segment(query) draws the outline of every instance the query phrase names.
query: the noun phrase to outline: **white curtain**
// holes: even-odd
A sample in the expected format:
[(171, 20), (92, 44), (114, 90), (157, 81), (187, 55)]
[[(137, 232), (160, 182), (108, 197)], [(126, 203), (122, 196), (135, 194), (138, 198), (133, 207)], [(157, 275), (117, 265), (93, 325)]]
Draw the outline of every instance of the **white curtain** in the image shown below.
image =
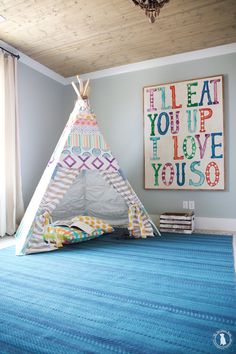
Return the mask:
[(18, 99), (17, 94), (17, 59), (7, 54), (2, 50), (0, 50), (0, 236), (10, 235), (14, 234), (20, 222), (24, 212), (21, 181), (20, 160), (20, 156), (18, 111), (17, 103)]

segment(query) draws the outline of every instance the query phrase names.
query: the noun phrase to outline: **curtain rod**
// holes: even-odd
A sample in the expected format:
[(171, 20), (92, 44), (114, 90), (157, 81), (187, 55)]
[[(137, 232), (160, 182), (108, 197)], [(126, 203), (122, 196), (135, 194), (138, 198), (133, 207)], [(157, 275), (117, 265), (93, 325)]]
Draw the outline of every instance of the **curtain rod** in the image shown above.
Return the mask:
[(1, 49), (6, 52), (13, 56), (13, 57), (17, 58), (18, 61), (20, 58), (20, 56), (15, 54), (0, 46), (0, 50)]

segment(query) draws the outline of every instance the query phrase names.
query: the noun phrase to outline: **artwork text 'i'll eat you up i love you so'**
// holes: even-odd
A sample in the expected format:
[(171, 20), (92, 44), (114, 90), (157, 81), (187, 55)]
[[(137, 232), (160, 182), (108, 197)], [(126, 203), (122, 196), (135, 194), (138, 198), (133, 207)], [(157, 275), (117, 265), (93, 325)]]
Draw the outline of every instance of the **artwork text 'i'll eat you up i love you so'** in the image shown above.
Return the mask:
[(144, 141), (145, 163), (145, 189), (210, 190), (224, 190), (225, 186), (224, 159), (224, 129), (223, 106), (223, 75), (218, 76), (145, 87), (143, 92), (144, 104)]

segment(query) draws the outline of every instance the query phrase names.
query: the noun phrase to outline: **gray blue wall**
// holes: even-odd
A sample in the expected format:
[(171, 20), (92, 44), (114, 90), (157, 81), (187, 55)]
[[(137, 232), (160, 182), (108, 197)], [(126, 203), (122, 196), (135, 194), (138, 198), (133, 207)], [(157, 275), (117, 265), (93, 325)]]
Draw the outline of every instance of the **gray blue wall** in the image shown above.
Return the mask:
[(60, 136), (65, 124), (65, 116), (63, 98), (64, 100), (64, 86), (42, 74), (19, 62), (18, 69), (19, 106), (20, 135), (21, 147), (21, 160), (22, 174), (23, 194), (25, 206), (27, 206), (51, 155)]
[[(182, 211), (182, 200), (194, 200), (196, 207), (195, 212), (197, 216), (219, 218), (236, 218), (235, 204), (236, 198), (236, 163), (235, 159), (236, 143), (235, 133), (236, 129), (236, 65), (236, 53), (212, 58), (171, 65), (94, 80), (91, 83), (91, 104), (96, 114), (101, 129), (114, 154), (118, 159), (122, 168), (147, 209), (152, 214), (159, 214), (164, 211)], [(143, 86), (215, 75), (224, 74), (226, 170), (226, 190), (217, 192), (191, 191), (166, 191), (144, 190), (143, 128), (142, 103), (142, 90)], [(61, 133), (75, 102), (75, 94), (71, 86), (64, 86), (20, 63), (19, 70), (20, 131), (24, 201), (27, 205)]]
[[(182, 211), (183, 200), (195, 200), (195, 215), (203, 217), (236, 218), (236, 163), (235, 159), (236, 143), (236, 64), (236, 54), (231, 54), (212, 58), (171, 65), (125, 74), (118, 75), (100, 79), (93, 80), (91, 86), (91, 104), (95, 112), (102, 131), (114, 154), (118, 159), (123, 170), (150, 214), (159, 214), (164, 211)], [(144, 185), (143, 127), (142, 87), (148, 85), (216, 75), (224, 74), (225, 119), (226, 191), (167, 191), (145, 190)], [(68, 86), (66, 99), (72, 106), (72, 94), (74, 98), (73, 90)]]

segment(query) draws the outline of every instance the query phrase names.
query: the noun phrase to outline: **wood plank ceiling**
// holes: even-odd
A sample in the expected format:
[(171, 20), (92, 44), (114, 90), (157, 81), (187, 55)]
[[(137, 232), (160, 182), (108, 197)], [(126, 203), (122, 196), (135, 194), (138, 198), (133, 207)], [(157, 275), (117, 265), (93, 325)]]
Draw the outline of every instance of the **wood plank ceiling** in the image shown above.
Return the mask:
[(236, 42), (236, 0), (172, 0), (162, 8), (160, 15), (155, 24), (149, 23), (142, 10), (134, 6), (131, 0), (27, 0), (0, 0), (0, 14), (8, 20), (0, 24), (0, 39), (15, 47), (29, 56), (65, 77), (155, 58)]

